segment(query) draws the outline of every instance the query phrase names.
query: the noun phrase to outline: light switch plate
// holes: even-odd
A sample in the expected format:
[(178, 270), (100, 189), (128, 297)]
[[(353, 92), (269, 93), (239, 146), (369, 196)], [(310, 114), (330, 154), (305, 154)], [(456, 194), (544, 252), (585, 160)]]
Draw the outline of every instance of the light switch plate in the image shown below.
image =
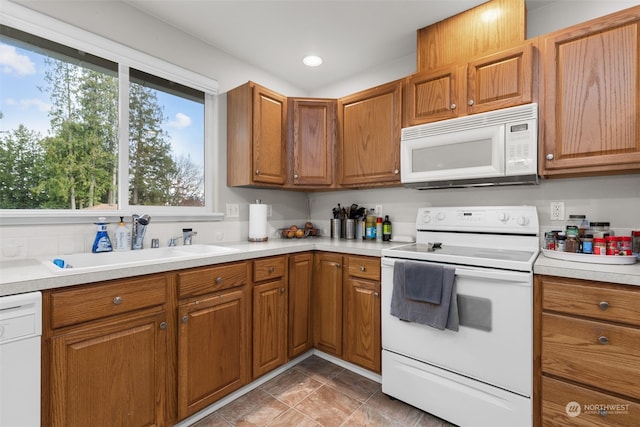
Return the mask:
[(239, 205), (237, 204), (233, 204), (227, 203), (226, 206), (226, 216), (230, 218), (239, 217)]

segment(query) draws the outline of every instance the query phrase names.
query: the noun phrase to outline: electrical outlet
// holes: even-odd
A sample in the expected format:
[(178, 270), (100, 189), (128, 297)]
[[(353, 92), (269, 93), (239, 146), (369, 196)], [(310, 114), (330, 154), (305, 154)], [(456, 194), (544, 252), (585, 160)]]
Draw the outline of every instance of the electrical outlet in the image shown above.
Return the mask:
[(379, 217), (382, 215), (382, 205), (375, 205), (375, 214), (378, 218)]
[(565, 220), (565, 203), (560, 201), (550, 202), (550, 219), (553, 220), (558, 220), (560, 221)]
[(239, 217), (239, 205), (237, 204), (233, 204), (227, 203), (226, 206), (226, 216), (230, 218), (235, 218)]

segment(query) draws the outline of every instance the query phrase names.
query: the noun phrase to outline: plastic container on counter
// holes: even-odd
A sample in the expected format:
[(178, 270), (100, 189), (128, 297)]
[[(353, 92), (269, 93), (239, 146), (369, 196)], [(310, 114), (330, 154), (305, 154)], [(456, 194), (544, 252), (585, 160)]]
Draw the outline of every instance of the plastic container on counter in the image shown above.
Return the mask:
[(614, 234), (610, 230), (610, 222), (590, 222), (589, 226), (590, 234), (593, 234), (594, 238), (604, 238), (608, 236)]
[[(580, 237), (584, 235), (589, 227), (589, 222), (586, 217), (586, 215), (577, 215), (573, 214), (575, 215), (570, 215), (567, 224), (567, 228), (575, 226), (578, 230), (578, 236)], [(569, 233), (566, 234), (569, 235)]]
[(619, 255), (623, 255), (627, 256), (632, 255), (632, 237), (630, 236), (621, 236), (617, 238), (619, 239), (618, 243)]
[(640, 256), (640, 230), (635, 230), (631, 232), (632, 240), (632, 249), (633, 253), (635, 253)]

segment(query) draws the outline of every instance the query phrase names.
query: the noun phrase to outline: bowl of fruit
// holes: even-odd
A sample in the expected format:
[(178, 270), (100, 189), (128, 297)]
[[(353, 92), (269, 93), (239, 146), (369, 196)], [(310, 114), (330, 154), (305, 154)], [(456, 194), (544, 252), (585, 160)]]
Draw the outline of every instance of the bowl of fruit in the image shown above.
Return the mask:
[(305, 222), (304, 226), (291, 225), (290, 227), (281, 229), (279, 230), (282, 237), (283, 238), (291, 239), (296, 238), (305, 238), (309, 236), (316, 236), (319, 234), (319, 230), (314, 227), (313, 223), (309, 222)]

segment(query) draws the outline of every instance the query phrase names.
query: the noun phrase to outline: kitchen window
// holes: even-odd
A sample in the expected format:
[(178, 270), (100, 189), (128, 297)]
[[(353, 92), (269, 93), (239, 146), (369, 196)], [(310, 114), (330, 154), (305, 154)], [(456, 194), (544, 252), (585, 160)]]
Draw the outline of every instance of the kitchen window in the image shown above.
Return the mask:
[[(14, 216), (55, 217), (86, 215), (94, 218), (97, 213), (116, 216), (142, 212), (169, 216), (214, 215), (215, 183), (213, 169), (213, 113), (218, 85), (215, 81), (75, 28), (36, 14), (33, 25), (25, 24), (23, 19), (14, 21), (20, 25), (11, 25), (12, 18), (3, 12), (0, 39), (0, 70), (3, 88), (0, 104), (0, 205), (3, 219)], [(41, 19), (46, 19), (49, 28), (42, 28)]]

